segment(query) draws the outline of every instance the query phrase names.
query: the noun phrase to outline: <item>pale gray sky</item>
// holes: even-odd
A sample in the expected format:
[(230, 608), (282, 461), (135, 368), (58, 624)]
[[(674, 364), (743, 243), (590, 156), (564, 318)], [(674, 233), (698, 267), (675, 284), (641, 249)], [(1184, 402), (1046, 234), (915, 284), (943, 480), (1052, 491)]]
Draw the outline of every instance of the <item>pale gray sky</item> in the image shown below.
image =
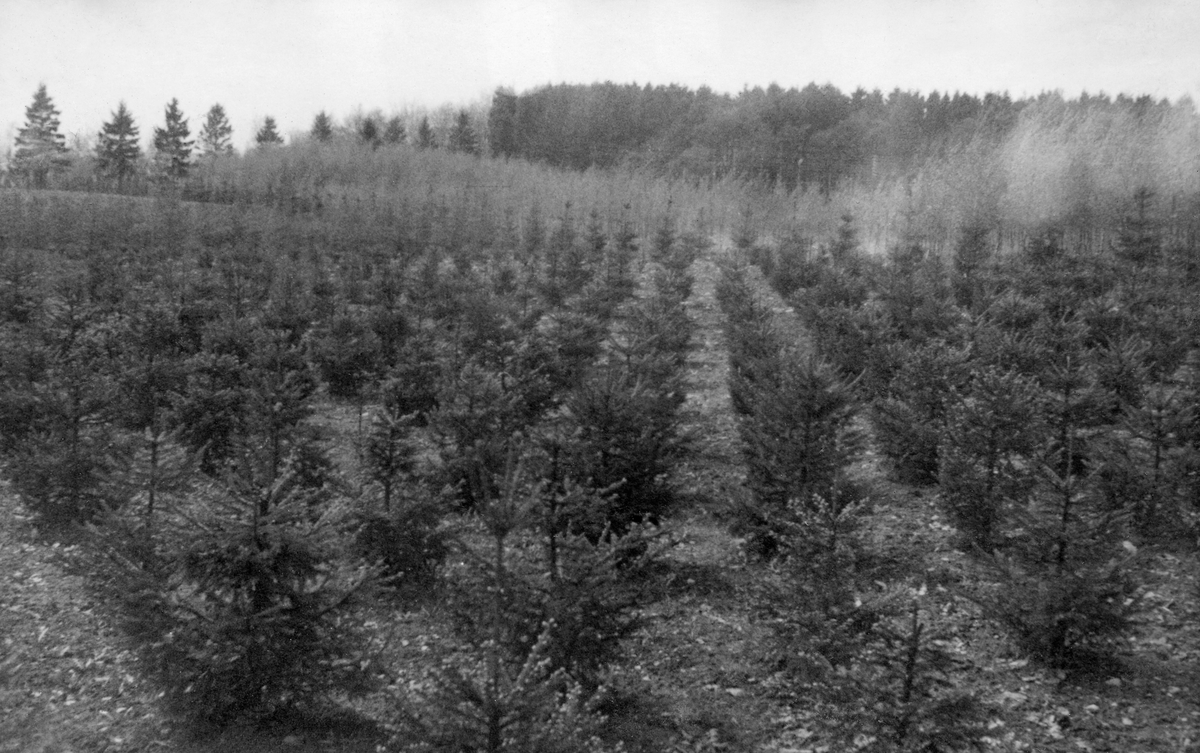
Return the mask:
[(0, 0), (0, 133), (6, 150), (39, 82), (45, 82), (61, 113), (64, 132), (95, 133), (122, 99), (129, 105), (145, 139), (162, 120), (165, 103), (177, 97), (195, 133), (212, 103), (222, 102), (231, 118), (236, 146), (246, 146), (264, 115), (273, 115), (284, 133), (308, 129), (315, 113), (323, 108), (340, 120), (358, 107), (388, 111), (410, 105), (461, 104), (486, 98), (498, 84), (522, 90), (544, 83), (604, 81), (711, 86), (716, 91), (737, 92), (747, 85), (831, 83), (848, 92), (857, 87), (983, 92), (1008, 90), (1014, 97), (1058, 88), (1071, 97), (1082, 91), (1200, 97), (1200, 2), (1183, 0)]

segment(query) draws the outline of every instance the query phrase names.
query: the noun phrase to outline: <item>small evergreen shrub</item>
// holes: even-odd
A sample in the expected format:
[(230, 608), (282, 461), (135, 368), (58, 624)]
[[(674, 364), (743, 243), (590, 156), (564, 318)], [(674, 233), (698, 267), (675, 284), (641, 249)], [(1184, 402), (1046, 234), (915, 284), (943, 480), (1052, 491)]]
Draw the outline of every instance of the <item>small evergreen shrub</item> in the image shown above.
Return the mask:
[[(683, 391), (671, 363), (662, 357), (648, 357), (625, 364), (606, 364), (595, 369), (564, 399), (565, 421), (571, 427), (570, 440), (564, 448), (565, 476), (581, 486), (607, 493), (606, 517), (600, 528), (586, 532), (595, 540), (606, 525), (619, 535), (636, 523), (659, 520), (674, 499), (666, 474), (685, 447), (685, 439), (680, 435), (678, 413)], [(661, 378), (643, 377), (646, 372), (665, 374)]]
[(638, 550), (637, 562), (648, 562), (648, 536), (640, 529), (594, 542), (570, 532), (571, 524), (601, 500), (596, 494), (575, 486), (557, 491), (525, 482), (521, 443), (511, 445), (504, 477), (493, 484), (499, 492), (478, 505), (478, 521), (484, 530), (462, 535), (447, 581), (451, 588), (448, 610), (463, 645), (432, 672), (415, 704), (405, 703), (398, 726), (404, 737), (396, 739), (402, 750), (568, 751), (601, 749), (595, 735), (600, 719), (594, 712), (603, 699), (601, 673), (615, 657), (621, 639), (636, 629), (637, 590), (630, 587), (630, 550)]
[(373, 372), (378, 370), (382, 362), (383, 348), (380, 338), (371, 327), (371, 322), (357, 316), (343, 315), (334, 318), (324, 327), (310, 334), (309, 351), (310, 357), (327, 385), (330, 395), (341, 398), (354, 398), (359, 396)]
[(94, 528), (89, 566), (94, 586), (113, 609), (147, 675), (161, 689), (167, 711), (198, 727), (223, 727), (238, 721), (259, 722), (283, 713), (320, 704), (333, 693), (363, 692), (371, 683), (362, 629), (353, 609), (355, 598), (373, 579), (373, 570), (342, 558), (348, 546), (337, 511), (316, 515), (298, 485), (286, 478), (268, 490), (206, 488), (173, 503), (152, 520), (117, 512)]
[(355, 550), (358, 556), (365, 561), (378, 564), (382, 585), (403, 596), (417, 596), (429, 592), (436, 583), (439, 568), (449, 553), (452, 534), (442, 525), (445, 512), (444, 506), (433, 500), (416, 499), (403, 501), (390, 512), (367, 514), (361, 516), (355, 540)]
[(596, 712), (602, 697), (589, 697), (561, 670), (552, 670), (546, 658), (549, 631), (545, 629), (526, 659), (513, 668), (496, 656), (502, 649), (488, 642), (467, 656), (447, 657), (422, 685), (428, 688), (415, 699), (403, 698), (396, 733), (386, 750), (401, 753), (439, 753), (443, 751), (475, 751), (485, 753), (615, 753), (621, 749), (608, 747), (597, 737), (603, 720)]
[(988, 552), (995, 546), (1002, 529), (1011, 522), (1011, 508), (1024, 506), (1037, 480), (1035, 469), (1045, 431), (1040, 420), (1040, 392), (1032, 381), (1018, 374), (986, 368), (974, 373), (969, 389), (949, 406), (945, 429), (938, 448), (940, 460), (938, 475), (942, 504), (969, 547)]
[(893, 462), (896, 474), (900, 479), (910, 483), (930, 483), (936, 480), (938, 472), (938, 447), (946, 425), (948, 409), (957, 389), (965, 384), (969, 375), (968, 350), (955, 348), (942, 341), (932, 341), (926, 344), (902, 348), (897, 371), (889, 383), (886, 397), (876, 400), (872, 417), (880, 450)]
[(872, 632), (873, 636), (850, 671), (834, 679), (830, 695), (841, 702), (833, 710), (837, 732), (843, 743), (857, 750), (885, 753), (978, 749), (982, 747), (986, 724), (985, 708), (970, 692), (960, 688), (953, 673), (956, 663), (951, 654), (940, 647), (922, 619), (919, 603), (914, 600), (906, 616), (900, 609), (889, 619), (879, 621)]
[(999, 591), (979, 600), (994, 620), (1007, 627), (1021, 648), (1034, 658), (1053, 667), (1078, 669), (1103, 668), (1116, 649), (1123, 645), (1132, 626), (1131, 620), (1139, 608), (1136, 596), (1138, 586), (1131, 576), (1132, 556), (1118, 557), (1101, 564), (1072, 567), (1024, 564), (1001, 554), (988, 558), (999, 578)]
[(858, 405), (849, 383), (841, 379), (832, 368), (807, 354), (784, 350), (779, 356), (780, 370), (775, 380), (755, 384), (749, 394), (749, 414), (740, 419), (739, 430), (747, 467), (747, 485), (761, 511), (759, 516), (766, 528), (753, 530), (748, 542), (752, 549), (770, 551), (772, 539), (780, 535), (771, 521), (794, 521), (811, 546), (835, 548), (842, 533), (852, 526), (853, 511), (862, 497), (845, 476), (845, 469), (863, 450), (863, 438), (853, 424)]

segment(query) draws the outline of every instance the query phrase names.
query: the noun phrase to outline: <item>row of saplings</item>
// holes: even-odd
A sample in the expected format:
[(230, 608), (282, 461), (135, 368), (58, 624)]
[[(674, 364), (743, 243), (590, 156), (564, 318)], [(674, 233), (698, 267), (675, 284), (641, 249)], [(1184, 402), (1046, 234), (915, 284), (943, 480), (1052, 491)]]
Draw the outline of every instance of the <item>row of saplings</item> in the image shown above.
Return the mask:
[[(238, 428), (220, 465), (209, 467), (171, 438), (140, 450), (127, 487), (139, 490), (94, 523), (81, 555), (88, 580), (114, 610), (169, 711), (191, 724), (215, 728), (242, 721), (298, 723), (296, 713), (320, 717), (329, 699), (384, 691), (395, 701), (389, 717), (368, 730), (404, 750), (569, 751), (598, 749), (604, 673), (635, 624), (640, 575), (661, 548), (662, 534), (654, 524), (671, 500), (667, 474), (683, 446), (676, 416), (685, 396), (681, 375), (691, 327), (681, 304), (690, 293), (692, 246), (657, 252), (641, 295), (626, 300), (606, 327), (579, 325), (581, 300), (569, 299), (559, 308), (496, 328), (486, 347), (464, 348), (469, 326), (444, 332), (422, 368), (403, 368), (382, 383), (372, 419), (359, 438), (357, 478), (312, 455), (313, 391), (288, 393), (288, 367), (273, 371), (278, 394), (257, 395), (264, 418)], [(391, 665), (379, 625), (414, 605), (424, 608), (447, 633), (415, 667)], [(421, 372), (437, 381), (435, 408), (410, 411)]]
[[(821, 255), (810, 243), (748, 249), (795, 309), (833, 368), (808, 367), (808, 354), (784, 356), (782, 373), (823, 374), (817, 394), (836, 395), (865, 410), (877, 445), (903, 481), (937, 484), (942, 509), (986, 575), (971, 595), (1030, 655), (1052, 666), (1082, 670), (1107, 669), (1130, 632), (1137, 609), (1138, 542), (1169, 547), (1195, 538), (1200, 423), (1194, 409), (1200, 392), (1192, 333), (1197, 270), (1188, 249), (1165, 246), (1156, 236), (1141, 199), (1138, 212), (1124, 221), (1111, 249), (1100, 253), (1067, 252), (1053, 231), (1033, 239), (1019, 255), (993, 257), (987, 231), (966, 227), (949, 263), (924, 252), (919, 243), (900, 244), (885, 261), (859, 255), (850, 221)], [(772, 467), (787, 455), (759, 437), (779, 410), (753, 398), (765, 369), (760, 360), (773, 349), (755, 315), (731, 316), (744, 352), (733, 351), (732, 395), (742, 413), (752, 487), (766, 485), (756, 496), (767, 501), (786, 474), (757, 470), (756, 465)], [(855, 495), (831, 506), (843, 492), (823, 481), (832, 491), (818, 497), (818, 523), (855, 508)], [(788, 440), (810, 442), (818, 435), (793, 418)], [(803, 469), (804, 484), (822, 476)], [(796, 499), (794, 491), (775, 499)]]
[(953, 676), (954, 657), (938, 644), (937, 610), (921, 567), (872, 550), (864, 531), (871, 507), (864, 484), (850, 471), (867, 447), (859, 418), (863, 406), (853, 384), (815, 354), (757, 295), (751, 268), (732, 258), (724, 265), (716, 294), (725, 314), (730, 357), (729, 389), (737, 417), (751, 500), (738, 512), (735, 528), (745, 537), (749, 554), (777, 563), (777, 578), (768, 578), (757, 604), (762, 619), (775, 627), (781, 676), (788, 679), (779, 694), (805, 710), (808, 730), (840, 750), (956, 750), (978, 744), (986, 730), (985, 708), (968, 693), (957, 688)]

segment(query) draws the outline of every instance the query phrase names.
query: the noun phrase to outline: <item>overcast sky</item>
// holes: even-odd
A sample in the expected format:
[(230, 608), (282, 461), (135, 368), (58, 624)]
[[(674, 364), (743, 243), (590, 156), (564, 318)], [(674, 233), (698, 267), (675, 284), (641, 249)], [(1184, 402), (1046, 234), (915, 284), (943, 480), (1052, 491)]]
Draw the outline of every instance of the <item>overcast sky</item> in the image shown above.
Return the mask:
[(274, 115), (283, 133), (308, 129), (315, 113), (324, 108), (340, 120), (357, 108), (385, 110), (486, 100), (497, 85), (523, 90), (546, 83), (605, 81), (688, 85), (735, 93), (745, 86), (834, 84), (847, 93), (858, 87), (972, 92), (1007, 91), (1016, 96), (1057, 89), (1072, 97), (1083, 91), (1200, 98), (1200, 1), (1177, 0), (0, 0), (0, 133), (6, 150), (40, 81), (45, 83), (61, 113), (64, 133), (94, 133), (123, 99), (128, 104), (146, 141), (169, 99), (177, 96), (195, 134), (212, 103), (223, 104), (234, 126), (234, 144), (244, 148), (264, 116)]

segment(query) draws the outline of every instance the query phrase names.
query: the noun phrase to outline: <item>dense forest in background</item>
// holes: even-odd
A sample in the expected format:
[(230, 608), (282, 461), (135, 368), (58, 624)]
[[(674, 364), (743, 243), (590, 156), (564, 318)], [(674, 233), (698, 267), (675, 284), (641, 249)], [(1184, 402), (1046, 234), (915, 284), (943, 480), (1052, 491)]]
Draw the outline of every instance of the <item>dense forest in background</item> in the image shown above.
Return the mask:
[[(629, 163), (671, 172), (716, 178), (731, 174), (771, 184), (780, 183), (789, 190), (814, 187), (828, 193), (846, 180), (867, 179), (904, 170), (921, 160), (983, 133), (995, 136), (1007, 133), (1029, 101), (1014, 101), (1006, 95), (931, 94), (897, 90), (887, 95), (859, 89), (849, 96), (830, 84), (784, 89), (777, 85), (747, 89), (735, 96), (719, 94), (704, 86), (695, 91), (684, 87), (605, 84), (545, 86), (520, 95), (502, 90), (495, 94), (489, 119), (492, 154), (528, 158), (567, 168), (612, 167)], [(1137, 106), (1145, 110), (1159, 105), (1139, 99)]]
[(967, 94), (894, 90), (888, 94), (860, 88), (848, 95), (830, 84), (785, 89), (776, 84), (744, 90), (736, 96), (718, 94), (707, 88), (606, 83), (547, 85), (519, 95), (502, 89), (495, 94), (489, 116), (489, 136), (492, 155), (521, 157), (575, 170), (631, 164), (671, 173), (713, 178), (733, 175), (792, 190), (815, 188), (827, 194), (849, 181), (873, 181), (900, 174), (979, 140), (997, 146), (1013, 135), (1027, 110), (1032, 118), (1065, 125), (1100, 116), (1117, 125), (1155, 130), (1177, 117), (1194, 118), (1192, 103), (1119, 95), (1115, 100), (1103, 94), (1066, 100), (1058, 92), (1014, 100), (1007, 93)]
[(627, 167), (705, 184), (731, 180), (752, 185), (792, 204), (790, 223), (812, 237), (832, 235), (842, 214), (850, 212), (863, 221), (867, 246), (879, 251), (904, 235), (941, 251), (949, 247), (958, 228), (972, 223), (988, 226), (997, 245), (1013, 247), (1055, 225), (1073, 247), (1091, 247), (1111, 239), (1134, 187), (1149, 187), (1160, 198), (1168, 234), (1191, 236), (1200, 176), (1200, 122), (1190, 99), (1174, 103), (1145, 96), (1082, 95), (1070, 100), (1055, 92), (1015, 100), (1010, 95), (864, 90), (846, 94), (832, 86), (748, 88), (735, 96), (679, 87), (605, 84), (547, 86), (520, 94), (496, 91), (487, 129), (492, 153), (576, 169)]

